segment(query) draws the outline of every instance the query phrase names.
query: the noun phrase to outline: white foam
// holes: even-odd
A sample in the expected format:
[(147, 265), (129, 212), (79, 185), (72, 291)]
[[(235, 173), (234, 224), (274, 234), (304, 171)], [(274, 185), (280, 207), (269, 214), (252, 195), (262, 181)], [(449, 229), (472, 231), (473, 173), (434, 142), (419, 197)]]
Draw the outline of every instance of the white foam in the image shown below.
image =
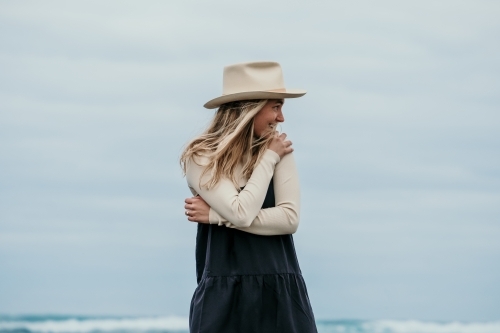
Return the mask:
[(472, 323), (452, 322), (443, 323), (435, 322), (426, 322), (414, 320), (399, 321), (393, 320), (381, 320), (379, 321), (366, 322), (362, 325), (365, 326), (366, 332), (381, 333), (500, 333), (500, 322), (470, 322)]
[(0, 330), (11, 329), (27, 329), (32, 332), (49, 333), (83, 333), (95, 331), (151, 331), (184, 330), (188, 330), (188, 318), (184, 317), (169, 316), (169, 317), (128, 318), (118, 319), (78, 319), (56, 320), (50, 320), (34, 322), (26, 321), (20, 321), (0, 322)]
[[(188, 331), (188, 318), (184, 317), (171, 316), (165, 317), (119, 318), (101, 318), (75, 319), (32, 321), (15, 320), (11, 321), (0, 321), (0, 330), (26, 329), (34, 333), (79, 333), (125, 331), (135, 332), (170, 331)], [(441, 323), (437, 322), (428, 322), (413, 320), (378, 320), (374, 321), (355, 321), (351, 323), (341, 322), (319, 323), (320, 332), (323, 330), (329, 332), (384, 333), (500, 333), (500, 322), (474, 322), (470, 323), (456, 322)]]

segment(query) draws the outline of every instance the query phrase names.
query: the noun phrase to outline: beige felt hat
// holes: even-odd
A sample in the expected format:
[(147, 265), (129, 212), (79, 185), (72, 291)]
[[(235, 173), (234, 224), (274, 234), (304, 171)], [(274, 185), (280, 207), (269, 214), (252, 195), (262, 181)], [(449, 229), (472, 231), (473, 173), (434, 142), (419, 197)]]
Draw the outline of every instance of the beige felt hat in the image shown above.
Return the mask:
[(214, 109), (225, 103), (242, 100), (263, 99), (297, 98), (306, 94), (306, 90), (292, 89), (286, 89), (284, 85), (283, 73), (280, 65), (276, 62), (249, 62), (225, 66), (223, 74), (223, 95), (207, 102), (204, 107), (208, 109)]

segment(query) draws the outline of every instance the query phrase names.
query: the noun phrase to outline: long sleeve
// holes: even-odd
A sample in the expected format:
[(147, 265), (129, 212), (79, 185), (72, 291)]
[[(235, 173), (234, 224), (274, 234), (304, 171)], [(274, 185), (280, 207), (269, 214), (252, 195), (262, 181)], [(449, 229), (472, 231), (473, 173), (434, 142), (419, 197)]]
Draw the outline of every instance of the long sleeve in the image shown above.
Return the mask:
[(234, 226), (241, 227), (246, 227), (250, 226), (259, 212), (264, 201), (269, 183), (274, 173), (275, 167), (280, 161), (279, 155), (273, 151), (268, 149), (263, 156), (255, 168), (244, 189), (239, 192), (235, 187), (231, 180), (223, 178), (212, 188), (208, 190), (200, 185), (205, 183), (210, 177), (209, 173), (203, 174), (204, 168), (203, 161), (197, 161), (199, 164), (191, 160), (188, 162), (186, 170), (186, 178), (192, 193), (200, 195), (208, 204), (215, 211), (226, 220), (231, 222)]
[(276, 166), (273, 181), (275, 196), (275, 207), (263, 209), (260, 210), (256, 217), (252, 222), (250, 226), (244, 227), (236, 225), (225, 219), (218, 213), (216, 208), (211, 207), (209, 217), (210, 223), (215, 223), (247, 232), (260, 235), (270, 235), (293, 234), (298, 229), (300, 210), (300, 192), (298, 174), (294, 158), (292, 154), (286, 154)]

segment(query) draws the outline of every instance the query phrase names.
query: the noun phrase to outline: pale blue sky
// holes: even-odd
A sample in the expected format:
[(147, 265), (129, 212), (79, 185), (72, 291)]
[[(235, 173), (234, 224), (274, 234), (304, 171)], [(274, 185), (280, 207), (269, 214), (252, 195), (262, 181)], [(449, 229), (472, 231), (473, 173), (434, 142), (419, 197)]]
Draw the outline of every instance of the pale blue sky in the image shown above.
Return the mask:
[(202, 129), (213, 113), (202, 108), (202, 104), (221, 93), (222, 66), (250, 60), (275, 60), (283, 65), (287, 87), (308, 89), (306, 97), (286, 102), (284, 130), (293, 139), (302, 185), (302, 217), (294, 241), (317, 319), (332, 318), (454, 320), (499, 320), (500, 296), (500, 62), (500, 3), (496, 1), (310, 1), (306, 2), (170, 1), (1, 1), (0, 12), (0, 313), (72, 313), (76, 314), (187, 315), (196, 280), (194, 262), (195, 225), (184, 220), (183, 200), (189, 193), (177, 162), (183, 144)]

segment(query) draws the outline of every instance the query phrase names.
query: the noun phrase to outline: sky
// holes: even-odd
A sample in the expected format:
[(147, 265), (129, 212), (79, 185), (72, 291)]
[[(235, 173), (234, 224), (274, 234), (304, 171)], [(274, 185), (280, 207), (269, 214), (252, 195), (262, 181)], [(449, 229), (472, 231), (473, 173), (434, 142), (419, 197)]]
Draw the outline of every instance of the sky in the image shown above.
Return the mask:
[(0, 3), (0, 314), (187, 315), (196, 284), (194, 254), (196, 225), (185, 220), (183, 202), (190, 194), (177, 161), (185, 143), (203, 130), (214, 113), (201, 105), (222, 93), (222, 66), (246, 61), (271, 60), (282, 64), (287, 88), (307, 89), (304, 98), (287, 100), (283, 109), (286, 120), (281, 129), (293, 140), (301, 183), (301, 223), (293, 239), (316, 319), (405, 319), (479, 321), (500, 320), (500, 72), (500, 1), (260, 1), (6, 1)]

